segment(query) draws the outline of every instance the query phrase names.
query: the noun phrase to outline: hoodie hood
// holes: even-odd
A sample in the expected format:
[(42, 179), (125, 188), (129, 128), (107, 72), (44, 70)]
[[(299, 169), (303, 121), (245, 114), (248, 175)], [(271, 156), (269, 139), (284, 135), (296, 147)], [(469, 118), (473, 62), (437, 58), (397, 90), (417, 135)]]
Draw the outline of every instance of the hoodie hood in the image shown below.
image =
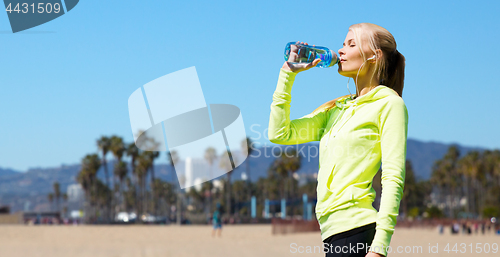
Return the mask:
[(399, 96), (397, 92), (390, 88), (384, 85), (379, 85), (371, 90), (367, 93), (361, 96), (354, 99), (353, 99), (349, 96), (337, 100), (336, 105), (339, 108), (343, 110), (352, 106), (356, 106), (365, 103), (374, 101), (393, 95)]

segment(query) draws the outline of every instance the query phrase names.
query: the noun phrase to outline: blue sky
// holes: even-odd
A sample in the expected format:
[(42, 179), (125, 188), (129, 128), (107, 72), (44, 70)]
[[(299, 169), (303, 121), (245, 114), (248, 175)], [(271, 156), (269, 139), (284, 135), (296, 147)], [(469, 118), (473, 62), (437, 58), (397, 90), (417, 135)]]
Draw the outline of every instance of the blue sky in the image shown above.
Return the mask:
[[(404, 99), (409, 112), (409, 138), (490, 148), (500, 148), (497, 130), (500, 126), (497, 112), (500, 84), (497, 79), (500, 55), (496, 45), (500, 38), (500, 1), (490, 1), (287, 1), (100, 1), (84, 0), (64, 16), (24, 32), (12, 34), (6, 12), (0, 12), (1, 71), (0, 118), (0, 167), (26, 170), (31, 167), (46, 167), (78, 163), (84, 155), (97, 151), (96, 140), (102, 135), (119, 135), (129, 142), (133, 140), (128, 114), (127, 99), (137, 88), (159, 77), (195, 65), (207, 103), (222, 103), (237, 105), (241, 110), (248, 136), (261, 143), (271, 144), (266, 140), (270, 106), (283, 60), (283, 49), (288, 41), (302, 41), (331, 48), (338, 52), (351, 24), (363, 22), (375, 23), (389, 30), (396, 38), (398, 49), (407, 59)], [(291, 119), (298, 118), (309, 113), (322, 103), (348, 93), (346, 85), (347, 78), (340, 76), (336, 67), (327, 69), (314, 68), (298, 75), (292, 92)], [(351, 92), (355, 92), (354, 84), (350, 81)], [(160, 163), (167, 159), (162, 155)]]

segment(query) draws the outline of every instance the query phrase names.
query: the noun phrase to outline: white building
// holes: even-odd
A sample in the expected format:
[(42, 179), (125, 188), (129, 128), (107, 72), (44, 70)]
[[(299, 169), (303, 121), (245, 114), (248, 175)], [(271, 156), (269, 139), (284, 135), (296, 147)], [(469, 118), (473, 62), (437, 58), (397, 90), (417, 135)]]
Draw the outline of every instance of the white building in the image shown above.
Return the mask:
[(84, 191), (81, 185), (79, 184), (72, 184), (67, 187), (68, 202), (78, 202), (84, 199)]
[[(227, 173), (227, 172), (222, 169), (219, 164), (221, 158), (217, 158), (211, 166), (209, 164), (205, 159), (197, 158), (187, 157), (184, 163), (185, 165), (185, 181), (180, 181), (181, 183), (184, 182), (185, 187), (190, 187), (195, 185), (200, 184), (209, 180), (217, 178)], [(180, 176), (181, 178), (183, 174), (181, 172)]]

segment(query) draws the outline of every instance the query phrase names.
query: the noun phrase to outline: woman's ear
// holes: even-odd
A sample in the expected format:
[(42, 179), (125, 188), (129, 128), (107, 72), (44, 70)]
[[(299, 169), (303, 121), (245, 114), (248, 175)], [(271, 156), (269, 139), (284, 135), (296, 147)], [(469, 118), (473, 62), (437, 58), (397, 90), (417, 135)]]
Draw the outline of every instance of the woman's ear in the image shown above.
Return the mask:
[(383, 53), (381, 49), (376, 49), (376, 55), (377, 57), (371, 60), (372, 63), (376, 63), (377, 59), (381, 60), (383, 57)]

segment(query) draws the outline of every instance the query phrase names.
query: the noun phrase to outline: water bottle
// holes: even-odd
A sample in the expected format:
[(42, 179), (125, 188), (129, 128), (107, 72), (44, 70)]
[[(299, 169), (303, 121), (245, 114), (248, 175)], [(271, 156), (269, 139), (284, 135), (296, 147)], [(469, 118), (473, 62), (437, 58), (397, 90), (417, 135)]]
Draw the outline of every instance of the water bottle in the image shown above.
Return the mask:
[[(312, 46), (294, 42), (290, 42), (286, 45), (284, 54), (285, 60), (291, 63), (312, 63), (315, 59), (320, 58), (321, 60), (315, 67), (327, 68), (333, 66), (339, 62), (339, 59), (334, 51), (327, 49), (329, 48), (318, 46)], [(292, 47), (298, 47), (298, 56), (295, 58), (292, 57), (290, 61), (289, 60), (290, 55)]]

